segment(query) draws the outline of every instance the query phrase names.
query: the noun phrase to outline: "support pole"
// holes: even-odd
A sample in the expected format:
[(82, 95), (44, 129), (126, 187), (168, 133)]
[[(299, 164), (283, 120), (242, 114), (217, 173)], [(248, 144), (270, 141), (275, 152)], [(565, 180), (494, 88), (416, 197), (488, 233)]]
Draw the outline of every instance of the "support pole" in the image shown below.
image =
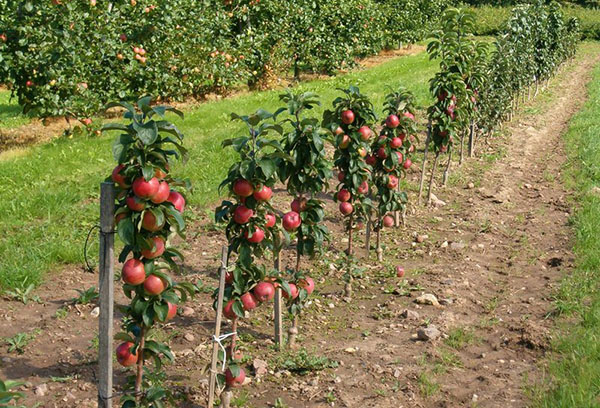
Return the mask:
[[(275, 343), (277, 348), (281, 350), (283, 343), (282, 304), (282, 289), (278, 286), (275, 291), (274, 304), (274, 329)], [(276, 256), (274, 266), (276, 271), (280, 272), (280, 253), (278, 252)]]
[(430, 120), (427, 127), (427, 135), (425, 143), (425, 147), (422, 166), (421, 171), (421, 175), (419, 189), (418, 200), (418, 204), (420, 204), (424, 185), (425, 175), (425, 171), (427, 159), (427, 153), (429, 148), (429, 144), (431, 139), (431, 135), (432, 129), (431, 120)]
[(112, 408), (113, 366), (112, 367), (113, 346), (114, 280), (114, 221), (115, 199), (114, 183), (104, 182), (101, 185), (100, 206), (100, 242), (99, 265), (99, 300), (100, 304), (99, 325), (99, 341), (98, 374), (99, 378), (98, 391), (98, 408)]
[(474, 122), (475, 121), (471, 120), (469, 130), (469, 158), (473, 157), (474, 151), (475, 136), (474, 129)]
[[(216, 312), (215, 329), (214, 335), (217, 339), (221, 334), (221, 328), (223, 309), (223, 302), (228, 260), (228, 247), (223, 245), (222, 250), (221, 265), (219, 269), (220, 274), (219, 285), (219, 290), (217, 298)], [(214, 402), (216, 385), (217, 371), (219, 345), (213, 338), (213, 347), (209, 385), (209, 390), (207, 407), (210, 408), (214, 407)]]

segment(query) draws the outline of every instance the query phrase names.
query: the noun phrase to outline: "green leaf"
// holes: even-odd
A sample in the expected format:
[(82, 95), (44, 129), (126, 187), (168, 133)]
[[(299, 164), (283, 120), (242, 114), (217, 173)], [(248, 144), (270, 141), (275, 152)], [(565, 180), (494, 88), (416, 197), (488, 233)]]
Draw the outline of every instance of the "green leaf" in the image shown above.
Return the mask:
[(117, 231), (119, 236), (123, 242), (127, 245), (133, 245), (135, 242), (135, 228), (131, 218), (124, 218), (119, 222)]
[(142, 124), (137, 123), (137, 121), (133, 121), (133, 129), (137, 132), (137, 137), (141, 140), (143, 144), (147, 146), (155, 143), (158, 137), (158, 129), (157, 125), (155, 121), (150, 121), (146, 123)]
[(159, 321), (163, 322), (167, 319), (168, 309), (168, 305), (165, 303), (160, 304), (155, 302), (153, 306), (154, 311), (159, 320)]

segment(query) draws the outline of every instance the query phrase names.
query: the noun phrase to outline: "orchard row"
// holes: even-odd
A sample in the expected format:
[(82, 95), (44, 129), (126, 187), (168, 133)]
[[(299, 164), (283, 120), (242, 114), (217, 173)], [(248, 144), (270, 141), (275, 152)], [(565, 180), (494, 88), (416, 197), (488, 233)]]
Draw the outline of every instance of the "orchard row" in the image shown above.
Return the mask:
[(333, 73), (353, 66), (356, 59), (373, 55), (386, 48), (396, 48), (423, 38), (437, 21), (446, 3), (440, 0), (342, 0), (334, 2), (323, 0), (301, 0), (290, 2), (275, 0), (132, 0), (120, 1), (98, 0), (0, 0), (0, 83), (7, 83), (26, 110), (42, 117), (65, 115), (84, 119), (99, 111), (106, 102), (114, 100), (134, 101), (140, 95), (155, 95), (162, 98), (179, 99), (189, 96), (201, 96), (211, 92), (224, 93), (246, 82), (253, 89), (281, 72), (314, 72)]

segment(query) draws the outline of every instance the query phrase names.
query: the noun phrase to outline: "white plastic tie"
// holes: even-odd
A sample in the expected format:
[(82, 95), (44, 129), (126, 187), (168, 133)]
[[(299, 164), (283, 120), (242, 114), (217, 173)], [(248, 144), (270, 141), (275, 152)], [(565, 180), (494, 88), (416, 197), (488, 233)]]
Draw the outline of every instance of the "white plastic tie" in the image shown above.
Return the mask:
[(221, 335), (217, 338), (214, 334), (212, 337), (214, 342), (215, 342), (219, 345), (222, 350), (224, 355), (222, 365), (222, 371), (226, 370), (225, 369), (226, 363), (226, 350), (222, 342), (223, 341), (229, 337), (237, 334), (237, 332), (232, 332), (227, 334)]

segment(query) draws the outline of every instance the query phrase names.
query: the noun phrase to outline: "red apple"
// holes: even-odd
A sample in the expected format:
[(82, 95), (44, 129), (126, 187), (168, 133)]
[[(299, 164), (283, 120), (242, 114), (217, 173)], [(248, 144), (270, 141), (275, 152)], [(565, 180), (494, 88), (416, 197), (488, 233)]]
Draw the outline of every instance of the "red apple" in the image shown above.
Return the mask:
[(274, 298), (275, 293), (275, 289), (274, 285), (270, 282), (263, 281), (258, 283), (253, 289), (253, 293), (257, 300), (261, 302), (265, 302), (270, 300)]
[(357, 192), (360, 194), (367, 194), (369, 190), (369, 185), (367, 181), (363, 181), (359, 187), (358, 186)]
[(267, 201), (271, 199), (272, 195), (272, 190), (269, 186), (263, 185), (261, 189), (253, 193), (253, 197), (258, 201)]
[(365, 160), (365, 161), (367, 164), (372, 166), (376, 164), (376, 157), (372, 155), (368, 155)]
[(398, 127), (400, 123), (399, 119), (397, 115), (391, 114), (386, 119), (385, 123), (388, 128), (394, 128)]
[(283, 227), (286, 231), (290, 232), (295, 230), (299, 227), (301, 223), (301, 219), (300, 215), (296, 212), (294, 211), (290, 211), (284, 215), (282, 221)]
[(338, 126), (335, 131), (334, 133), (336, 136), (340, 135), (344, 133), (344, 130), (340, 127)]
[[(155, 177), (159, 179), (160, 180), (164, 179), (167, 175), (167, 173), (162, 169), (158, 167), (156, 167), (155, 170)], [(168, 171), (169, 167), (168, 164), (165, 166)]]
[(125, 283), (131, 285), (138, 285), (144, 282), (146, 278), (146, 275), (144, 267), (144, 263), (138, 259), (132, 258), (125, 262), (122, 271), (122, 278)]
[(370, 138), (372, 134), (372, 130), (367, 126), (363, 126), (357, 131), (360, 133), (362, 141), (368, 141)]
[(118, 225), (120, 221), (126, 218), (130, 215), (130, 213), (122, 212), (124, 213), (120, 213), (115, 216), (115, 225)]
[(167, 197), (167, 201), (172, 203), (177, 210), (182, 214), (185, 208), (185, 200), (183, 196), (179, 192), (175, 191), (171, 191), (168, 198)]
[(177, 312), (177, 305), (167, 302), (168, 306), (168, 312), (166, 317), (165, 322), (170, 320), (176, 316)]
[(314, 280), (309, 277), (304, 278), (306, 279), (301, 280), (298, 282), (301, 288), (304, 288), (307, 292), (308, 296), (309, 295), (314, 291), (315, 285)]
[(403, 116), (411, 120), (414, 120), (415, 118), (413, 114), (409, 112), (405, 112), (404, 111)]
[(348, 125), (354, 122), (355, 118), (355, 115), (353, 111), (349, 110), (344, 110), (346, 111), (341, 112), (341, 119), (344, 124)]
[(151, 211), (148, 211), (144, 213), (142, 221), (142, 228), (143, 228), (148, 231), (153, 232), (154, 232), (158, 231), (162, 229), (164, 225), (164, 220), (163, 218), (163, 222), (159, 225), (155, 216)]
[(402, 139), (399, 137), (395, 137), (391, 139), (390, 146), (392, 149), (396, 149), (401, 147), (403, 143)]
[(440, 101), (440, 102), (447, 98), (448, 94), (446, 91), (443, 91), (439, 93), (437, 97), (438, 101)]
[(254, 214), (254, 210), (250, 209), (243, 205), (239, 205), (235, 210), (234, 212), (234, 216), (233, 218), (235, 222), (239, 224), (243, 224), (247, 223)]
[(307, 203), (307, 199), (303, 197), (301, 198), (297, 197), (299, 198), (296, 198), (292, 201), (290, 206), (291, 206), (292, 211), (299, 213), (305, 211), (306, 209)]
[(227, 271), (225, 276), (225, 280), (226, 284), (232, 285), (230, 284), (232, 284), (234, 280), (234, 276), (232, 272), (231, 271)]
[(245, 238), (251, 243), (259, 243), (263, 241), (265, 235), (264, 231), (257, 227), (256, 228), (254, 232), (251, 237), (249, 237), (249, 233), (247, 230), (245, 233)]
[(387, 186), (389, 189), (393, 189), (397, 187), (398, 185), (398, 179), (397, 177), (393, 175), (389, 175)]
[(356, 151), (358, 152), (360, 157), (364, 157), (363, 158), (367, 156), (367, 152), (365, 148), (361, 147)]
[(247, 197), (251, 196), (254, 192), (254, 188), (252, 184), (247, 180), (243, 179), (239, 179), (234, 182), (233, 187), (233, 192), (237, 195), (241, 197)]
[(232, 299), (227, 302), (223, 309), (223, 313), (225, 317), (231, 320), (235, 319), (239, 316), (233, 311), (233, 305), (236, 299)]
[(157, 276), (151, 274), (145, 279), (143, 286), (146, 293), (153, 296), (158, 295), (163, 292), (166, 288), (166, 284), (164, 280)]
[(86, 126), (90, 126), (92, 123), (92, 119), (90, 118), (83, 118), (85, 119), (81, 119), (81, 123)]
[(133, 183), (132, 188), (135, 195), (143, 199), (149, 199), (153, 197), (158, 191), (159, 187), (159, 183), (158, 179), (154, 177), (147, 181), (142, 177), (138, 177)]
[(384, 227), (388, 227), (388, 228), (393, 226), (395, 222), (394, 223), (394, 219), (391, 216), (387, 215), (382, 219), (383, 225)]
[(34, 86), (34, 82), (30, 80), (27, 80), (26, 83), (26, 87), (32, 87)]
[(129, 186), (126, 181), (124, 176), (120, 172), (126, 167), (122, 164), (121, 164), (117, 166), (116, 166), (113, 171), (111, 177), (114, 182), (118, 184), (121, 188), (125, 188), (129, 187)]
[(235, 378), (229, 368), (226, 370), (225, 377), (226, 386), (236, 388), (234, 387), (239, 387), (244, 383), (245, 379), (245, 372), (243, 368), (239, 368), (239, 375)]
[(164, 202), (167, 201), (170, 195), (170, 188), (167, 182), (163, 181), (159, 182), (159, 187), (157, 192), (151, 199), (152, 203), (159, 204)]
[(403, 156), (401, 152), (397, 151), (395, 151), (396, 155), (398, 159), (398, 162), (401, 163), (403, 162)]
[(345, 178), (345, 173), (341, 171), (339, 172), (337, 177), (339, 182), (343, 182)]
[(139, 198), (135, 196), (128, 196), (126, 199), (126, 203), (129, 209), (133, 211), (139, 212), (145, 209), (146, 205), (144, 201)]
[(343, 202), (339, 204), (339, 209), (342, 214), (346, 216), (352, 213), (353, 211), (353, 207), (351, 203), (347, 202)]
[(269, 228), (273, 227), (276, 223), (276, 217), (274, 214), (270, 214), (270, 213), (265, 215), (266, 222), (265, 226), (268, 228)]
[(351, 196), (351, 193), (346, 189), (341, 189), (337, 194), (337, 200), (341, 202), (345, 202), (350, 200)]
[(411, 167), (412, 163), (411, 159), (409, 158), (407, 158), (403, 165), (404, 169), (409, 169)]
[(254, 309), (258, 306), (258, 301), (256, 297), (251, 293), (249, 292), (245, 292), (240, 298), (244, 308), (245, 309), (243, 310), (250, 311)]
[(397, 277), (402, 278), (404, 276), (405, 272), (403, 267), (401, 266), (396, 266), (396, 271)]
[(387, 158), (387, 155), (384, 147), (380, 147), (377, 151), (377, 157), (378, 157), (383, 160)]
[[(299, 293), (297, 286), (293, 283), (289, 283), (290, 290), (292, 299), (296, 299), (298, 297)], [(285, 291), (282, 292), (282, 293), (285, 298), (288, 299), (290, 298), (290, 295)]]
[(159, 257), (164, 253), (165, 247), (165, 242), (163, 238), (158, 236), (154, 236), (156, 237), (152, 237), (154, 248), (147, 249), (143, 249), (141, 252), (142, 256), (147, 259), (153, 259)]
[(131, 353), (131, 349), (135, 344), (132, 342), (124, 342), (117, 347), (116, 352), (116, 357), (119, 364), (126, 367), (132, 366), (136, 364), (138, 359), (137, 353), (135, 354)]
[(350, 143), (350, 137), (347, 135), (343, 135), (340, 143), (339, 146), (340, 149), (347, 149)]
[(126, 34), (120, 34), (120, 36), (119, 37), (121, 42), (125, 42), (127, 41), (127, 37)]

